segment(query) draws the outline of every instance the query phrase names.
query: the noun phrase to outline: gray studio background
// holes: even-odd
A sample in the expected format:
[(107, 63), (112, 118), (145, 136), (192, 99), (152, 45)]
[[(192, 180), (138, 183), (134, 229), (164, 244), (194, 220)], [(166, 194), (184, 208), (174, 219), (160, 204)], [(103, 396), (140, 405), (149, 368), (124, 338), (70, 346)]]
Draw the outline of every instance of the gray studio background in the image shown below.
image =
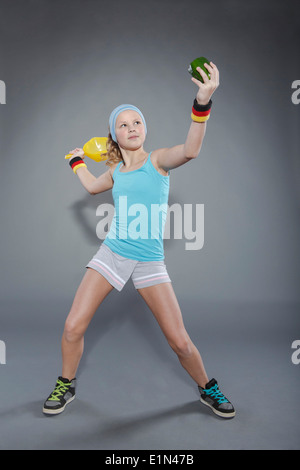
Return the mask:
[[(293, 105), (291, 83), (300, 78), (299, 53), (299, 20), (295, 1), (216, 1), (126, 1), (66, 0), (12, 1), (0, 0), (0, 79), (6, 83), (6, 105), (0, 105), (1, 295), (0, 339), (6, 343), (6, 364), (0, 365), (2, 427), (0, 448), (173, 448), (178, 449), (219, 448), (299, 448), (299, 402), (296, 391), (299, 386), (299, 367), (291, 362), (291, 342), (299, 337), (299, 273), (300, 204), (299, 121), (300, 105)], [(180, 368), (144, 304), (129, 283), (121, 294), (113, 292), (103, 305), (88, 334), (82, 372), (81, 399), (59, 419), (67, 427), (90, 426), (82, 441), (78, 435), (48, 439), (55, 421), (41, 417), (41, 405), (60, 372), (60, 337), (66, 315), (86, 265), (101, 243), (95, 229), (100, 219), (95, 213), (99, 205), (112, 202), (111, 192), (93, 196), (86, 193), (64, 159), (64, 154), (95, 136), (107, 136), (109, 112), (120, 103), (133, 103), (144, 112), (148, 128), (146, 151), (183, 143), (189, 127), (191, 107), (197, 89), (186, 70), (190, 61), (202, 54), (214, 62), (220, 70), (220, 86), (213, 97), (213, 110), (199, 158), (171, 172), (170, 204), (204, 204), (204, 247), (200, 250), (185, 250), (186, 238), (165, 240), (167, 266), (188, 328), (212, 373), (218, 375), (241, 413), (226, 426), (201, 409), (192, 382)], [(88, 167), (96, 176), (107, 170), (105, 165), (88, 160)], [(289, 395), (280, 405), (279, 381), (287, 386)], [(101, 397), (102, 406), (95, 411), (95, 396)], [(280, 429), (273, 424), (283, 418)], [(278, 406), (284, 406), (284, 412), (278, 413)], [(92, 389), (84, 384), (92, 380)], [(179, 420), (181, 433), (175, 424)]]

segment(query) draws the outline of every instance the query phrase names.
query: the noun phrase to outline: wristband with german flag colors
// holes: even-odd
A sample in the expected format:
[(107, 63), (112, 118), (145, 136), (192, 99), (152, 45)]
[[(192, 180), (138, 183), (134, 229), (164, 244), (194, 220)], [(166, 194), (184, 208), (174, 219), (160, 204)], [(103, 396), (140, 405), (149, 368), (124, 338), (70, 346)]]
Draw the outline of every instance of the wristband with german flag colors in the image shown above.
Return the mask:
[(193, 104), (191, 117), (193, 121), (198, 122), (204, 122), (208, 120), (210, 116), (210, 113), (212, 105), (212, 101), (211, 99), (207, 105), (200, 105), (198, 104), (196, 99), (195, 99)]
[(77, 170), (81, 167), (87, 167), (87, 166), (81, 158), (82, 157), (74, 157), (69, 163), (70, 166), (76, 175)]

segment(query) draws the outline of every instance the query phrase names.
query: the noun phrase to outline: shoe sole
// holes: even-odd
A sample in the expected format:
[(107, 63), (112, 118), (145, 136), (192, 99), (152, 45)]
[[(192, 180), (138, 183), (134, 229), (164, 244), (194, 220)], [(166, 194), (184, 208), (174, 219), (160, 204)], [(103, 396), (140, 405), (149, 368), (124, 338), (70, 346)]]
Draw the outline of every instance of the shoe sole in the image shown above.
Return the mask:
[(62, 413), (65, 409), (66, 406), (75, 399), (75, 394), (74, 396), (68, 399), (63, 407), (58, 409), (54, 409), (52, 410), (47, 408), (43, 408), (43, 412), (44, 414), (55, 415)]
[(222, 412), (217, 410), (211, 405), (201, 398), (200, 399), (201, 403), (202, 403), (207, 406), (217, 415), (221, 417), (226, 419), (227, 418), (232, 418), (234, 417), (236, 413), (235, 411), (228, 413), (222, 413)]

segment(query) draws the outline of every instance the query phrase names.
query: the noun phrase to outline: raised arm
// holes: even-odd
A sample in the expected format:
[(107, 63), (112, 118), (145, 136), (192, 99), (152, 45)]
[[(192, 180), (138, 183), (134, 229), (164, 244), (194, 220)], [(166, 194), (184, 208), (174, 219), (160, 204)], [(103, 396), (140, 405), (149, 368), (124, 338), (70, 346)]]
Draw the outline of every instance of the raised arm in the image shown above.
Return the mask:
[[(166, 171), (176, 168), (195, 158), (199, 155), (206, 130), (206, 122), (198, 122), (192, 121), (188, 133), (186, 140), (184, 144), (169, 148), (163, 148), (155, 151), (158, 166)], [(211, 63), (205, 65), (210, 74), (210, 80), (204, 71), (199, 67), (197, 68), (203, 79), (203, 83), (194, 78), (191, 79), (198, 87), (198, 91), (196, 97), (196, 104), (205, 109), (209, 107), (211, 98), (212, 95), (219, 85), (219, 71), (215, 64)]]

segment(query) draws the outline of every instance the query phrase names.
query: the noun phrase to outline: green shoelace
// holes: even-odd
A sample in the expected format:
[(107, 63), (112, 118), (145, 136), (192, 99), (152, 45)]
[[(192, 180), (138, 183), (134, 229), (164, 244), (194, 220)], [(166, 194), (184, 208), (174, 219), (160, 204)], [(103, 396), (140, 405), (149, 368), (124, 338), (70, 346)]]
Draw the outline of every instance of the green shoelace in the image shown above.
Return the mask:
[(60, 397), (66, 392), (67, 392), (69, 387), (70, 387), (71, 383), (65, 383), (60, 380), (57, 380), (57, 384), (54, 390), (48, 399), (48, 400), (53, 401), (59, 401)]

